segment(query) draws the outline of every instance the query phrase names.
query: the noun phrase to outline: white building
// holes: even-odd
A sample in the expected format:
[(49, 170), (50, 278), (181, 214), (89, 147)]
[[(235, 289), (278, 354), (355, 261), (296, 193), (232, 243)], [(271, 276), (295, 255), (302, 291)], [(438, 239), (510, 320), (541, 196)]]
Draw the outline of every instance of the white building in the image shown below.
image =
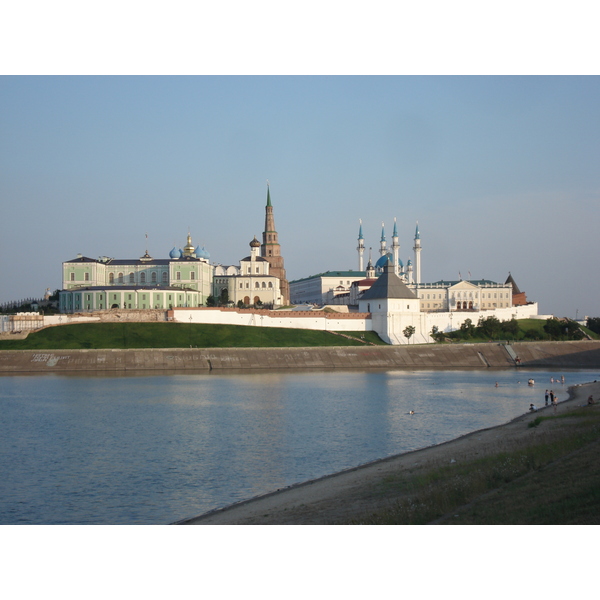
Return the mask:
[(262, 305), (281, 306), (283, 299), (280, 286), (280, 279), (270, 274), (270, 262), (258, 254), (262, 244), (255, 237), (250, 243), (250, 256), (240, 260), (240, 267), (217, 265), (214, 272), (213, 295), (224, 303), (233, 303), (237, 305), (240, 300), (245, 306), (256, 305)]

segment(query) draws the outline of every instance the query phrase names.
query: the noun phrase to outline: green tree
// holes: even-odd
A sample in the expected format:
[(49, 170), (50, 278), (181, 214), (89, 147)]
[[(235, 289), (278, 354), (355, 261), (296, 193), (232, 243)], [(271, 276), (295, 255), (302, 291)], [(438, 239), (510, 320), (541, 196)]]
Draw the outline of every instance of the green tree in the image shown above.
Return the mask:
[(213, 295), (209, 295), (206, 300), (206, 306), (208, 307), (212, 307), (216, 306), (217, 303), (215, 298)]
[(589, 329), (593, 332), (597, 334), (600, 334), (600, 317), (595, 317), (597, 318), (588, 318), (586, 324), (588, 328)]
[(219, 297), (219, 301), (221, 305), (227, 305), (229, 301), (228, 293), (228, 289), (224, 287)]
[(445, 337), (443, 332), (440, 332), (439, 327), (435, 325), (434, 325), (431, 330), (430, 334), (433, 339), (437, 342), (442, 342), (444, 338)]
[(565, 336), (565, 325), (555, 317), (553, 317), (546, 320), (546, 322), (543, 327), (544, 331), (549, 335), (550, 339), (557, 340)]
[(503, 332), (508, 336), (516, 337), (519, 332), (519, 326), (517, 321), (514, 317), (509, 321), (505, 321), (501, 323), (501, 327)]
[(491, 316), (486, 318), (480, 317), (478, 324), (478, 327), (481, 332), (483, 336), (493, 339), (497, 338), (502, 331), (501, 323), (495, 316)]
[(463, 337), (469, 338), (473, 337), (476, 328), (471, 319), (467, 318), (461, 325), (459, 329)]
[(410, 338), (415, 332), (416, 330), (414, 326), (408, 325), (403, 331), (403, 335), (407, 338), (407, 342), (409, 342)]

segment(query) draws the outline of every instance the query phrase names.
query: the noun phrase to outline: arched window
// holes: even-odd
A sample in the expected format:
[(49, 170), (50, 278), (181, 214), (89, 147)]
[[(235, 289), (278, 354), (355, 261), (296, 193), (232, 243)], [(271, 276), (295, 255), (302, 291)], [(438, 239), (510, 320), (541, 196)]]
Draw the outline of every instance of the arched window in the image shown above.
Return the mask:
[(157, 276), (156, 272), (152, 272), (151, 277), (151, 279), (152, 283), (157, 283)]
[(271, 290), (273, 286), (271, 281), (270, 283), (269, 281), (268, 286)]
[(114, 273), (109, 273), (109, 284), (114, 284)]
[(118, 283), (122, 284), (124, 281), (124, 275), (122, 272), (118, 274)]
[(142, 272), (140, 275), (140, 283), (146, 283), (146, 273)]
[(260, 302), (260, 298), (257, 296), (255, 296), (254, 299), (254, 304), (258, 304)]
[(255, 282), (255, 288), (258, 289), (260, 288), (260, 286), (259, 282)]
[(135, 283), (135, 276), (133, 272), (129, 274), (129, 282), (131, 283)]
[(244, 303), (245, 305), (249, 305), (250, 303), (250, 298), (247, 296), (245, 296), (244, 299)]
[(266, 288), (266, 283), (264, 282), (262, 282), (262, 288)]
[(167, 283), (168, 281), (168, 274), (166, 271), (162, 273), (162, 283)]

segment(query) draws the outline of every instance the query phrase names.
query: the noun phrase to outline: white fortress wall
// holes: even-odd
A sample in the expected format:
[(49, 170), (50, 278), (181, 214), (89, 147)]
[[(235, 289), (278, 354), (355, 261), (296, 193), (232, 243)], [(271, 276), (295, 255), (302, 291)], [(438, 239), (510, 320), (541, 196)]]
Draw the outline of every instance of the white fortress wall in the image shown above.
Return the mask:
[(333, 317), (326, 317), (325, 314), (305, 313), (291, 316), (289, 311), (281, 317), (242, 311), (211, 309), (188, 309), (182, 308), (173, 310), (175, 321), (183, 323), (225, 324), (251, 326), (323, 330), (340, 331), (371, 331), (371, 320), (361, 315), (354, 318), (345, 317), (340, 319)]

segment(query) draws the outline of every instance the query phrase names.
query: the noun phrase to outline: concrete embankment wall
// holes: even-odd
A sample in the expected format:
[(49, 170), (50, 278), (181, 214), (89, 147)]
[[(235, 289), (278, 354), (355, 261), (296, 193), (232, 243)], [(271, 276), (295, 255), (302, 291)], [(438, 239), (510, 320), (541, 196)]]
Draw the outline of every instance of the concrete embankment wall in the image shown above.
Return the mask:
[[(171, 349), (0, 351), (0, 373), (92, 371), (109, 372), (156, 370), (208, 371), (219, 372), (231, 370), (320, 369), (366, 369), (370, 368), (393, 369), (476, 368), (515, 368), (515, 363), (503, 344), (489, 344), (393, 346), (283, 348)], [(512, 349), (521, 360), (521, 367), (560, 368), (600, 368), (600, 342), (549, 342), (512, 345)]]

